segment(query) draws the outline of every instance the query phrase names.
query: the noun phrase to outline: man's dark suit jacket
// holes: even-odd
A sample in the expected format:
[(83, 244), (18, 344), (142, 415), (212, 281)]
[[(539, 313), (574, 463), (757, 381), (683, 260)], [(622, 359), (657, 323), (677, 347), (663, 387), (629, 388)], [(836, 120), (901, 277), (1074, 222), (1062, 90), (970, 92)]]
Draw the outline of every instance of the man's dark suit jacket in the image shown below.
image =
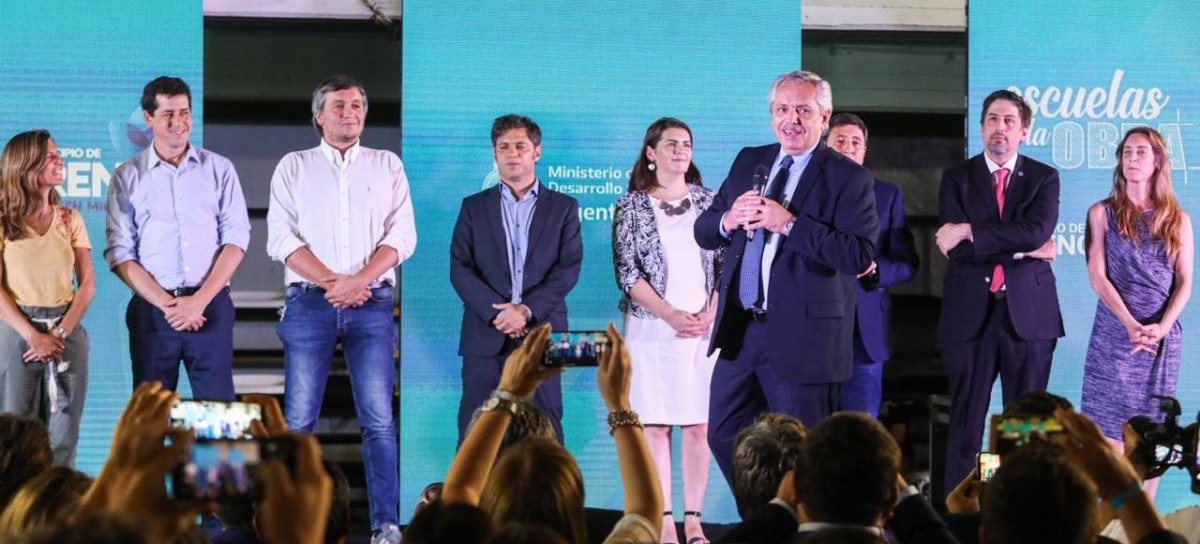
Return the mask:
[(994, 264), (1002, 265), (1007, 292), (1007, 304), (1015, 332), (1024, 340), (1048, 340), (1063, 336), (1064, 332), (1059, 307), (1054, 273), (1049, 262), (1034, 258), (1014, 259), (1014, 253), (1034, 251), (1048, 240), (1054, 231), (1058, 218), (1060, 182), (1058, 172), (1052, 167), (1024, 156), (1018, 156), (1014, 170), (1010, 175), (1003, 214), (999, 214), (992, 176), (982, 155), (977, 155), (960, 165), (946, 170), (941, 183), (939, 224), (970, 223), (973, 239), (961, 243), (950, 252), (944, 283), (940, 333), (943, 340), (964, 341), (977, 337), (983, 328), (991, 295), (989, 290)]
[(880, 231), (875, 246), (875, 259), (879, 276), (879, 284), (870, 290), (864, 289), (860, 281), (856, 300), (858, 332), (871, 361), (882, 364), (891, 358), (889, 339), (891, 308), (890, 288), (908, 281), (915, 275), (919, 262), (912, 235), (907, 225), (902, 193), (898, 186), (875, 178), (874, 186), (875, 202), (880, 224)]
[[(954, 536), (943, 521), (927, 502), (920, 495), (914, 495), (898, 502), (886, 526), (899, 544), (958, 544)], [(804, 542), (813, 532), (797, 533), (799, 525), (793, 514), (777, 504), (768, 504), (756, 516), (736, 526), (721, 540), (721, 544), (771, 544)]]
[[(856, 275), (867, 269), (874, 255), (874, 243), (879, 229), (872, 189), (874, 179), (866, 169), (830, 149), (822, 142), (816, 146), (787, 207), (797, 216), (791, 234), (782, 240), (770, 269), (767, 332), (771, 344), (766, 347), (770, 366), (781, 378), (794, 383), (827, 383), (847, 380), (852, 374), (852, 340), (855, 310)], [(741, 348), (748, 317), (738, 298), (740, 262), (747, 242), (745, 230), (737, 229), (728, 240), (720, 232), (721, 218), (739, 196), (751, 188), (756, 167), (770, 170), (780, 151), (780, 144), (741, 149), (710, 208), (697, 219), (694, 230), (698, 245), (710, 250), (729, 245), (720, 280), (720, 300), (710, 352), (720, 347), (722, 359), (734, 359)]]
[[(501, 185), (477, 193), (463, 200), (451, 242), (450, 280), (464, 305), (459, 352), (461, 356), (487, 357), (500, 355), (505, 345), (505, 335), (493, 327), (492, 321), (499, 312), (491, 305), (510, 302), (513, 297), (506, 236), (503, 224), (499, 191), (508, 189)], [(541, 185), (529, 230), (529, 239), (526, 255), (522, 301), (532, 312), (529, 328), (549, 322), (554, 330), (567, 330), (567, 309), (565, 298), (578, 280), (583, 254), (577, 200)]]

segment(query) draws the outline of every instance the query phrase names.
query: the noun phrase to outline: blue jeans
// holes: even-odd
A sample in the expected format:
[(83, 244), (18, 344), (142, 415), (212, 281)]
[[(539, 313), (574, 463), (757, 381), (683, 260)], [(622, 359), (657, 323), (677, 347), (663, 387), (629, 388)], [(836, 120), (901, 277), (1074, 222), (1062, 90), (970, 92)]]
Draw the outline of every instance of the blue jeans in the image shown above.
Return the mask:
[(285, 376), (285, 416), (289, 429), (309, 433), (315, 430), (336, 344), (341, 343), (350, 377), (357, 418), (362, 432), (363, 457), (367, 483), (371, 528), (375, 529), (386, 523), (398, 524), (398, 435), (392, 409), (396, 367), (392, 293), (389, 287), (372, 288), (371, 296), (360, 308), (334, 309), (324, 297), (324, 290), (306, 285), (292, 285), (287, 288), (286, 301), (277, 330), (284, 347)]

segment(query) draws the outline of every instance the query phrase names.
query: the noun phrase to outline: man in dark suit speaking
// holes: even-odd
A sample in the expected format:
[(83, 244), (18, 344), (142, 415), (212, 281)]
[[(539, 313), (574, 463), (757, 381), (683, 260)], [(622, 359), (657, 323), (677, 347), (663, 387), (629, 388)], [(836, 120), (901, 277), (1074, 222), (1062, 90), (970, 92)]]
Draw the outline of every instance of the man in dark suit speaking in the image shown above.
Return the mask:
[[(892, 306), (889, 290), (896, 285), (909, 281), (916, 273), (919, 261), (914, 245), (913, 237), (907, 225), (904, 201), (900, 187), (876, 178), (874, 184), (875, 202), (880, 224), (880, 232), (875, 244), (875, 270), (859, 280), (856, 302), (857, 313), (854, 340), (854, 362), (852, 378), (841, 385), (841, 411), (867, 411), (873, 418), (878, 416), (882, 398), (882, 367), (891, 357), (889, 338)], [(825, 140), (830, 147), (859, 164), (864, 164), (868, 141), (868, 130), (864, 121), (853, 113), (840, 113), (833, 116)]]
[(1032, 110), (1019, 95), (1005, 89), (991, 93), (984, 101), (980, 127), (986, 151), (944, 172), (940, 189), (938, 247), (949, 259), (944, 282), (939, 334), (950, 387), (951, 405), (944, 486), (947, 493), (972, 469), (980, 446), (995, 376), (1001, 376), (1004, 404), (1026, 392), (1046, 389), (1056, 340), (1064, 334), (1057, 296), (1055, 277), (1050, 265), (1057, 253), (1051, 236), (1057, 224), (1059, 203), (1059, 174), (1054, 168), (1016, 153), (1032, 123)]
[[(490, 134), (500, 183), (464, 199), (451, 240), (450, 281), (464, 304), (459, 353), (463, 357), (462, 390), (458, 421), (460, 442), (473, 413), (492, 394), (503, 398), (507, 392), (496, 390), (506, 358), (531, 328), (549, 322), (555, 331), (567, 331), (566, 297), (579, 278), (583, 254), (577, 201), (539, 184), (534, 168), (541, 155), (541, 128), (528, 117), (509, 114), (495, 119)], [(531, 399), (550, 416), (560, 443), (563, 438), (561, 424), (562, 406), (560, 377), (556, 375), (545, 380)]]
[(851, 376), (856, 277), (871, 272), (877, 225), (872, 175), (858, 164), (828, 149), (821, 140), (833, 109), (830, 84), (812, 72), (792, 72), (781, 75), (771, 84), (769, 101), (774, 131), (780, 143), (741, 149), (711, 206), (695, 221), (695, 238), (704, 249), (730, 248), (720, 277), (718, 311), (710, 350), (722, 350), (712, 378), (709, 419), (709, 444), (726, 480), (732, 482), (731, 460), (735, 436), (760, 413), (768, 410), (792, 415), (812, 427), (838, 407), (838, 384)]

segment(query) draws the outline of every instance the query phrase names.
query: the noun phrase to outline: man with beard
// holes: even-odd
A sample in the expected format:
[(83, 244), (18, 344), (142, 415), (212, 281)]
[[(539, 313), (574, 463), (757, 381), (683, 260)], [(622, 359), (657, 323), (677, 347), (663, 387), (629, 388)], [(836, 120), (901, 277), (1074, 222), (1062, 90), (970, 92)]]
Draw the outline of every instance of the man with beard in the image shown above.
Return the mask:
[(950, 385), (951, 407), (945, 474), (946, 492), (963, 479), (971, 469), (981, 445), (985, 419), (995, 378), (1001, 376), (1004, 404), (1030, 390), (1045, 390), (1057, 339), (1064, 335), (1051, 262), (1057, 254), (1051, 235), (1058, 221), (1059, 175), (1054, 168), (1016, 153), (1020, 143), (1028, 135), (1033, 112), (1020, 96), (1004, 89), (991, 93), (982, 104), (981, 131), (986, 151), (944, 172), (941, 184), (939, 228), (936, 234), (936, 244), (949, 261), (944, 278), (943, 301), (939, 334)]

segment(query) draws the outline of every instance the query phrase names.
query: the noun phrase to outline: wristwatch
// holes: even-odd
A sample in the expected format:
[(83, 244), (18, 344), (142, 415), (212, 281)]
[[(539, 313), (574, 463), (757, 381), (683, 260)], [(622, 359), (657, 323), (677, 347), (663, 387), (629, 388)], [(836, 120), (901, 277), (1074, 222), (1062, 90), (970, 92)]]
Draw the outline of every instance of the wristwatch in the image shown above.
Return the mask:
[(517, 411), (517, 405), (515, 402), (496, 396), (492, 396), (487, 399), (480, 408), (481, 412), (488, 412), (496, 410), (507, 410), (511, 415), (515, 416)]
[(516, 394), (509, 391), (501, 389), (497, 389), (493, 391), (491, 396), (497, 397), (512, 402), (517, 402), (523, 399)]
[(789, 236), (796, 222), (796, 216), (791, 217), (784, 226), (782, 234), (785, 236)]

